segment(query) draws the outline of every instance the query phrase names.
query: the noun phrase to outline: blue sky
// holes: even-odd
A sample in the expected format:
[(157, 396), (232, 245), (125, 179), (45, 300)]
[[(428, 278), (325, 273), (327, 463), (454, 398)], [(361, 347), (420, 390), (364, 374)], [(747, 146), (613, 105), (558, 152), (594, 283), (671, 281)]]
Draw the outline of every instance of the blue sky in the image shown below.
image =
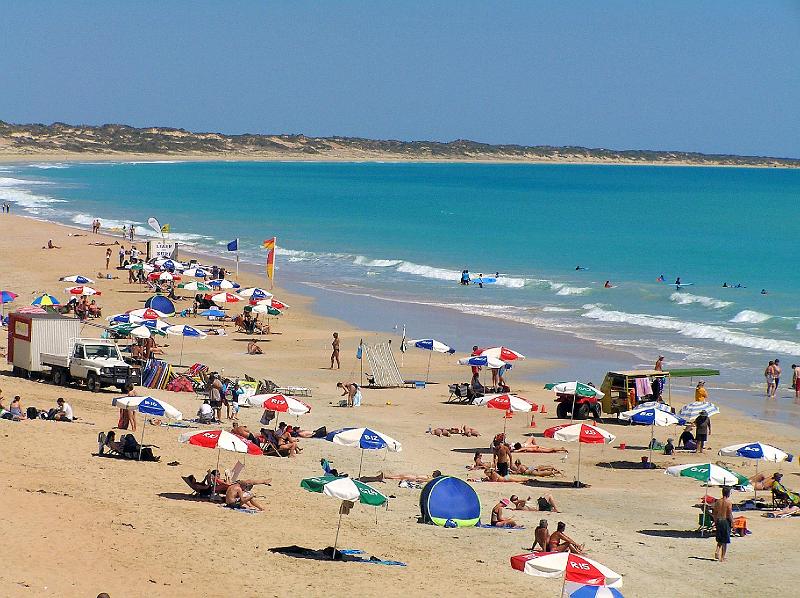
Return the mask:
[(137, 126), (161, 125), (230, 133), (253, 132), (359, 136), (375, 138), (453, 140), (461, 137), (492, 143), (571, 145), (625, 149), (668, 149), (800, 157), (800, 1), (556, 1), (317, 1), (90, 1), (4, 0), (0, 22), (0, 119), (12, 122), (128, 123)]

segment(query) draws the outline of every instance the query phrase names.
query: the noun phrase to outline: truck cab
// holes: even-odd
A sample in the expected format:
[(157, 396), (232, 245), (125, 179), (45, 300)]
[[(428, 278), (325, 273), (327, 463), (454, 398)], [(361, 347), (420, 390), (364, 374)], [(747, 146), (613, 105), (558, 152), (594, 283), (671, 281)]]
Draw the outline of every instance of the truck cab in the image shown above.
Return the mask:
[(94, 391), (107, 386), (115, 386), (121, 390), (125, 388), (129, 383), (138, 383), (139, 372), (137, 368), (128, 364), (122, 357), (117, 346), (113, 341), (104, 339), (79, 339), (74, 340), (71, 352), (67, 355), (42, 354), (41, 358), (42, 364), (51, 367), (52, 382), (57, 385), (65, 385), (72, 381), (85, 381), (88, 389)]

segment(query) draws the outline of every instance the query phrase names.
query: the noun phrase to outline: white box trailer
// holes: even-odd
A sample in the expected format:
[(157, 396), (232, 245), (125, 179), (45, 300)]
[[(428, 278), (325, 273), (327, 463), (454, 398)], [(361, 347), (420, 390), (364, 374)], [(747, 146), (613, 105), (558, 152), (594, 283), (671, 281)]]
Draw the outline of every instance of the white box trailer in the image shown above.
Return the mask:
[(19, 314), (13, 313), (9, 315), (7, 361), (13, 365), (14, 374), (24, 376), (42, 371), (44, 366), (41, 362), (41, 354), (69, 354), (76, 338), (80, 337), (81, 324), (80, 320), (55, 314)]

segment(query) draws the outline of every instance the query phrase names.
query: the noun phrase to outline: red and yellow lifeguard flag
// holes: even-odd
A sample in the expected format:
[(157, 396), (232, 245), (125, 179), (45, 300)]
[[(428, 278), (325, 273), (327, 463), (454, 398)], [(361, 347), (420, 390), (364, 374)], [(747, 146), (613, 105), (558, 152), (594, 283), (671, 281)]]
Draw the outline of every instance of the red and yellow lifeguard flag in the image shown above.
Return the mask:
[(272, 238), (264, 240), (262, 246), (267, 249), (266, 272), (268, 279), (270, 280), (271, 286), (274, 286), (274, 263), (276, 243), (276, 237), (272, 237)]

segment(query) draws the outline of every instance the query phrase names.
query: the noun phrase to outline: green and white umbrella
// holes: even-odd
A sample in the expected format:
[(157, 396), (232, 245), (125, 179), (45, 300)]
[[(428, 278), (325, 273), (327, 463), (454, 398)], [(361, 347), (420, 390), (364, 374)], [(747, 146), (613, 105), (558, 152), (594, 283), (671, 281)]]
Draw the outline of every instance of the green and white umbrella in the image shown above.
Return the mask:
[(592, 386), (575, 381), (569, 382), (548, 383), (544, 388), (547, 390), (553, 390), (557, 393), (564, 394), (573, 394), (577, 396), (591, 398), (597, 397), (596, 398), (601, 399), (604, 395), (604, 393)]
[[(383, 505), (388, 501), (387, 497), (370, 486), (348, 477), (339, 477), (327, 475), (302, 480), (300, 486), (309, 491), (319, 493), (345, 501), (357, 502), (376, 507)], [(335, 539), (331, 558), (335, 557), (342, 516), (346, 510), (343, 502), (340, 508)]]
[[(709, 486), (746, 486), (750, 484), (749, 478), (712, 463), (696, 463), (694, 464), (678, 465), (670, 467), (665, 470), (665, 474), (677, 477), (683, 477), (693, 479), (703, 483), (707, 491)], [(707, 507), (707, 502), (704, 496), (703, 501), (703, 522), (705, 522)]]
[(202, 282), (192, 281), (193, 282), (179, 284), (178, 287), (179, 288), (191, 291), (211, 291), (212, 287)]

